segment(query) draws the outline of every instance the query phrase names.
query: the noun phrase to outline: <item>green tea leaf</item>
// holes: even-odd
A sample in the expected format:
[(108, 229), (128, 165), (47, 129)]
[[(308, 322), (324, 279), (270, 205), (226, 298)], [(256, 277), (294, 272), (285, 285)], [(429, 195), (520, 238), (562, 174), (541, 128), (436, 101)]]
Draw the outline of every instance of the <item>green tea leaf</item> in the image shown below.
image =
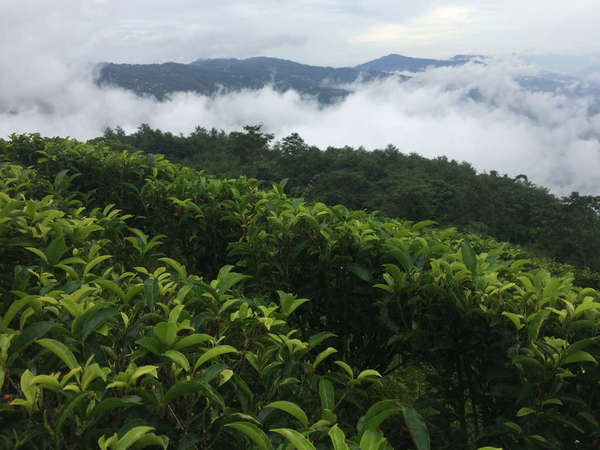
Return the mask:
[(55, 426), (55, 433), (60, 435), (63, 425), (67, 418), (72, 415), (75, 408), (83, 401), (88, 397), (91, 396), (91, 392), (79, 392), (71, 397), (62, 407), (59, 412)]
[(154, 326), (153, 330), (155, 335), (161, 343), (165, 348), (171, 348), (175, 342), (177, 337), (177, 324), (174, 322), (168, 321), (170, 322), (161, 322)]
[(160, 343), (155, 337), (150, 336), (146, 336), (136, 340), (136, 344), (137, 344), (145, 349), (158, 356), (161, 354), (161, 350)]
[(331, 355), (338, 352), (337, 351), (336, 349), (332, 347), (328, 347), (328, 348), (324, 350), (316, 357), (314, 363), (313, 361), (312, 367), (315, 368), (326, 358)]
[(31, 304), (35, 300), (35, 296), (28, 296), (12, 302), (2, 317), (2, 319), (0, 322), (0, 331), (3, 331), (7, 329), (12, 321), (16, 316), (21, 309), (25, 308)]
[(120, 300), (124, 301), (126, 297), (125, 293), (118, 284), (113, 281), (104, 279), (97, 279), (92, 282), (101, 286), (102, 288), (112, 292), (118, 296)]
[(33, 253), (42, 259), (42, 261), (48, 264), (48, 259), (44, 252), (36, 248), (30, 247), (25, 247), (25, 249)]
[(595, 344), (600, 344), (600, 336), (596, 336), (591, 338), (583, 339), (577, 341), (570, 345), (567, 349), (567, 354), (577, 350), (581, 350)]
[(100, 328), (104, 324), (108, 322), (113, 318), (119, 315), (119, 313), (116, 309), (112, 308), (106, 308), (100, 310), (96, 312), (88, 318), (85, 322), (82, 327), (81, 335), (83, 340), (84, 340), (93, 332)]
[(562, 406), (563, 404), (563, 402), (558, 398), (553, 398), (545, 400), (542, 402), (542, 406), (551, 405), (555, 405)]
[(328, 430), (328, 435), (329, 435), (333, 445), (334, 450), (349, 450), (346, 440), (344, 432), (339, 428), (337, 424)]
[(187, 394), (199, 392), (206, 391), (208, 386), (202, 382), (190, 381), (179, 381), (169, 389), (165, 395), (165, 402), (170, 403), (177, 398)]
[(297, 404), (287, 401), (277, 401), (269, 403), (264, 408), (275, 408), (283, 411), (291, 415), (300, 421), (300, 422), (304, 427), (308, 427), (308, 418), (306, 414)]
[(269, 431), (277, 433), (283, 436), (298, 450), (316, 450), (313, 444), (304, 436), (300, 433), (295, 430), (290, 429), (286, 428), (280, 428), (278, 429), (272, 429)]
[(344, 361), (338, 360), (339, 361), (335, 361), (334, 363), (343, 369), (350, 378), (353, 379), (354, 377), (352, 368), (346, 363)]
[(591, 362), (597, 364), (596, 359), (589, 353), (582, 350), (577, 350), (572, 352), (565, 357), (562, 361), (563, 365), (567, 364), (583, 362)]
[(514, 325), (517, 331), (518, 331), (525, 326), (524, 325), (521, 321), (525, 318), (521, 315), (508, 312), (502, 312), (502, 314), (500, 315), (507, 317)]
[(359, 421), (357, 428), (360, 437), (368, 429), (378, 428), (381, 423), (389, 417), (403, 411), (403, 405), (398, 400), (394, 400), (384, 400), (377, 402), (371, 406), (367, 412)]
[(105, 399), (100, 402), (93, 408), (89, 414), (90, 418), (96, 418), (100, 417), (106, 413), (118, 408), (125, 408), (142, 404), (142, 398), (133, 394), (132, 396), (118, 397), (110, 397)]
[(81, 386), (82, 390), (86, 390), (90, 383), (91, 383), (97, 378), (101, 378), (106, 382), (106, 376), (110, 369), (108, 368), (102, 369), (97, 363), (93, 363), (93, 364), (86, 366), (83, 374), (81, 378)]
[(146, 426), (137, 426), (128, 431), (124, 436), (119, 439), (115, 447), (115, 450), (126, 450), (136, 443), (138, 441), (145, 435), (150, 432), (154, 430), (154, 427)]
[(145, 375), (149, 375), (154, 378), (158, 378), (157, 372), (158, 366), (150, 365), (144, 365), (146, 366), (141, 366), (135, 369), (133, 373), (130, 378), (130, 382), (134, 385), (137, 381), (137, 379)]
[(255, 425), (248, 422), (239, 421), (237, 422), (233, 422), (225, 425), (226, 428), (231, 428), (244, 435), (251, 439), (256, 445), (259, 449), (264, 450), (268, 450), (272, 449), (271, 443), (266, 434), (259, 428)]
[(595, 427), (599, 427), (600, 425), (593, 415), (587, 412), (579, 412), (578, 415), (579, 415), (589, 422), (589, 423)]
[(186, 280), (187, 278), (187, 272), (184, 265), (178, 262), (171, 258), (165, 257), (163, 257), (158, 259), (159, 261), (167, 263), (170, 266), (175, 270), (178, 275), (178, 281), (182, 282)]
[(468, 241), (463, 241), (461, 245), (461, 253), (463, 262), (469, 271), (474, 275), (476, 274), (477, 266), (477, 258), (475, 253), (471, 247), (467, 242)]
[(518, 410), (516, 414), (516, 417), (521, 417), (532, 414), (535, 414), (536, 412), (535, 410), (531, 408), (523, 407)]
[(347, 266), (347, 270), (354, 274), (360, 279), (368, 283), (372, 281), (372, 275), (370, 271), (364, 266), (360, 264), (356, 263), (352, 263)]
[(299, 307), (303, 304), (309, 301), (308, 299), (297, 299), (293, 294), (282, 292), (284, 291), (277, 291), (279, 298), (280, 306), (280, 310), (282, 314), (286, 317), (290, 315)]
[(417, 450), (430, 450), (430, 438), (428, 430), (424, 420), (422, 417), (414, 408), (405, 406), (402, 410), (405, 421)]
[(36, 340), (38, 344), (44, 347), (52, 352), (56, 355), (72, 370), (81, 367), (71, 350), (65, 345), (61, 342), (52, 339), (46, 338)]
[(332, 410), (334, 409), (335, 401), (335, 390), (333, 385), (331, 381), (325, 378), (321, 377), (319, 384), (319, 393), (321, 402), (321, 406), (323, 410), (327, 409)]
[(336, 337), (337, 336), (333, 333), (329, 332), (321, 332), (311, 336), (308, 340), (309, 346), (311, 348), (313, 348), (317, 346), (323, 342), (323, 341), (332, 337)]
[(158, 301), (159, 295), (159, 288), (157, 282), (153, 279), (147, 278), (149, 279), (144, 280), (143, 286), (144, 298), (145, 305), (152, 311)]
[(202, 356), (199, 357), (194, 366), (194, 371), (203, 364), (208, 361), (221, 355), (229, 353), (236, 353), (239, 351), (232, 346), (226, 345), (218, 345), (205, 352)]
[(26, 328), (17, 336), (12, 341), (8, 353), (11, 360), (18, 356), (18, 354), (36, 340), (44, 336), (49, 331), (57, 325), (50, 322), (39, 322), (30, 325)]
[(135, 442), (135, 449), (139, 449), (147, 447), (157, 447), (155, 446), (161, 447), (165, 450), (168, 448), (169, 442), (169, 438), (163, 435), (159, 436), (153, 433), (149, 433), (144, 435)]
[(47, 248), (45, 252), (47, 259), (48, 264), (52, 266), (58, 264), (61, 258), (67, 250), (67, 248), (64, 237), (61, 232), (57, 237), (54, 238)]
[(87, 263), (84, 269), (83, 274), (84, 277), (96, 266), (102, 262), (108, 259), (112, 258), (112, 256), (108, 255), (102, 255), (95, 258), (91, 261)]
[(189, 372), (190, 368), (190, 365), (188, 359), (181, 353), (175, 350), (167, 350), (162, 354), (173, 361), (187, 372)]
[(528, 327), (528, 336), (530, 342), (534, 342), (538, 338), (539, 332), (544, 322), (550, 314), (550, 310), (543, 310), (539, 311), (528, 318), (527, 320), (529, 324)]
[(176, 342), (174, 346), (174, 349), (178, 350), (189, 347), (199, 345), (205, 342), (209, 341), (213, 341), (214, 339), (213, 337), (207, 334), (202, 334), (196, 333), (191, 335), (183, 337)]
[(594, 302), (588, 302), (580, 304), (576, 307), (574, 316), (577, 318), (578, 317), (586, 311), (594, 309), (600, 309), (600, 303)]
[(385, 440), (384, 436), (382, 431), (373, 429), (367, 429), (363, 434), (360, 441), (360, 450), (379, 450), (384, 442)]
[(369, 377), (374, 377), (381, 378), (382, 376), (378, 371), (371, 369), (366, 369), (368, 370), (363, 370), (357, 377), (358, 380), (362, 380)]

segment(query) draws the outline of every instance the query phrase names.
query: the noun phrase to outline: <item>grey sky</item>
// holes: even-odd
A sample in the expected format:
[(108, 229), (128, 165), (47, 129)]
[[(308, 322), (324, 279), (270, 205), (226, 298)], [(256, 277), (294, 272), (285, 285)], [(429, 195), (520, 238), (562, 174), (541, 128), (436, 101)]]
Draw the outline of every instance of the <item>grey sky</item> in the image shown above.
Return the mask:
[(313, 64), (352, 65), (390, 53), (424, 57), (444, 57), (459, 53), (502, 55), (514, 53), (589, 55), (600, 54), (600, 34), (597, 27), (600, 17), (599, 0), (507, 0), (499, 1), (481, 0), (461, 1), (435, 0), (407, 1), (309, 0), (208, 1), (198, 0), (35, 0), (0, 0), (0, 33), (3, 50), (11, 53), (9, 46), (22, 51), (35, 47), (46, 52), (60, 52), (63, 57), (91, 61), (104, 60), (122, 62), (190, 61), (202, 57), (244, 57), (260, 55), (283, 57)]

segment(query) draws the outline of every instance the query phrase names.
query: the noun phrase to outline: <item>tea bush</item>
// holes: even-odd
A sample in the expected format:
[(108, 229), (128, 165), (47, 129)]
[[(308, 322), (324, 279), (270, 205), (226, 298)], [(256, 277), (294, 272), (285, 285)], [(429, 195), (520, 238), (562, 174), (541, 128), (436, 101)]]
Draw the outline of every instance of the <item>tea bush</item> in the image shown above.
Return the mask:
[[(126, 448), (150, 445), (177, 448), (430, 448), (472, 448), (486, 445), (509, 448), (592, 448), (600, 437), (598, 421), (599, 292), (574, 285), (569, 269), (558, 271), (509, 244), (434, 226), (432, 221), (414, 223), (287, 197), (281, 183), (262, 191), (252, 179), (221, 180), (169, 162), (160, 156), (117, 151), (68, 139), (18, 135), (1, 142), (0, 250), (2, 258), (0, 329), (1, 442), (8, 448)], [(398, 392), (401, 400), (387, 398)]]

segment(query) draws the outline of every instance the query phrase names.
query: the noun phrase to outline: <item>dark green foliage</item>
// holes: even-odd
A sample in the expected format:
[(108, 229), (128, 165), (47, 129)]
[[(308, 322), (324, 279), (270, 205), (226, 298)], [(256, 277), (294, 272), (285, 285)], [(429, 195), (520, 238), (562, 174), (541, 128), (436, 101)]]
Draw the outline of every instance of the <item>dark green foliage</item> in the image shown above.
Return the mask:
[[(0, 141), (3, 162), (0, 168), (0, 199), (2, 259), (6, 272), (0, 280), (0, 392), (0, 448), (141, 448), (146, 446), (225, 449), (234, 448), (288, 448), (286, 442), (313, 448), (313, 444), (328, 447), (330, 427), (345, 431), (344, 445), (355, 446), (361, 441), (355, 426), (376, 399), (365, 389), (382, 376), (373, 370), (350, 369), (324, 341), (334, 334), (293, 328), (292, 321), (309, 301), (283, 291), (246, 286), (247, 292), (260, 292), (261, 296), (246, 296), (241, 286), (251, 278), (226, 265), (214, 268), (217, 262), (226, 259), (227, 242), (241, 238), (242, 204), (253, 209), (266, 197), (244, 179), (227, 181), (203, 177), (191, 170), (172, 165), (162, 158), (115, 152), (69, 140), (16, 136), (10, 142)], [(215, 273), (213, 280), (192, 274), (191, 266)], [(410, 442), (413, 422), (406, 419), (405, 442)], [(37, 169), (24, 169), (13, 161), (30, 161)], [(134, 214), (125, 214), (109, 201), (116, 201)], [(380, 434), (376, 423), (365, 431)], [(176, 235), (172, 241), (157, 229)], [(208, 251), (216, 252), (214, 259), (205, 258)], [(182, 256), (189, 266), (171, 257)], [(398, 405), (418, 416), (408, 405)]]
[(323, 151), (308, 145), (295, 133), (268, 147), (272, 136), (261, 132), (259, 127), (246, 127), (243, 132), (227, 133), (199, 128), (187, 137), (171, 135), (143, 125), (130, 136), (109, 129), (101, 141), (118, 151), (127, 148), (138, 148), (150, 153), (162, 153), (186, 165), (224, 176), (250, 176), (269, 183), (287, 179), (286, 193), (313, 201), (320, 201), (330, 205), (341, 204), (353, 209), (376, 210), (387, 217), (399, 217), (417, 221), (431, 219), (444, 226), (456, 226), (463, 230), (491, 236), (524, 246), (534, 253), (581, 267), (600, 270), (600, 222), (597, 197), (575, 193), (562, 199), (553, 196), (548, 191), (529, 182), (525, 174), (512, 178), (494, 172), (479, 174), (468, 164), (449, 160), (444, 157), (430, 160), (414, 154), (402, 154), (393, 146), (371, 152), (360, 149), (330, 147)]
[[(0, 200), (2, 253), (0, 341), (4, 402), (0, 406), (0, 443), (27, 448), (124, 448), (127, 443), (188, 448), (284, 448), (287, 442), (299, 448), (429, 448), (475, 448), (486, 445), (507, 448), (591, 448), (600, 436), (598, 383), (600, 292), (576, 286), (569, 268), (529, 258), (521, 249), (487, 238), (434, 227), (432, 221), (413, 222), (381, 218), (374, 214), (287, 197), (284, 182), (262, 191), (255, 180), (214, 178), (171, 163), (159, 155), (112, 151), (105, 146), (31, 135), (0, 142), (3, 159)], [(289, 154), (310, 152), (294, 137), (287, 142)], [(589, 271), (579, 281), (596, 279)]]
[(116, 85), (133, 91), (139, 95), (151, 95), (162, 101), (168, 94), (175, 92), (196, 92), (206, 95), (213, 95), (223, 90), (230, 91), (238, 91), (244, 89), (259, 89), (269, 85), (281, 93), (292, 89), (306, 96), (315, 97), (320, 103), (329, 104), (343, 99), (350, 91), (336, 86), (352, 83), (358, 80), (369, 81), (390, 75), (365, 68), (339, 68), (312, 66), (276, 58), (256, 57), (241, 60), (235, 59), (216, 59), (198, 60), (188, 64), (172, 63), (139, 65), (106, 63), (100, 66), (98, 83)]

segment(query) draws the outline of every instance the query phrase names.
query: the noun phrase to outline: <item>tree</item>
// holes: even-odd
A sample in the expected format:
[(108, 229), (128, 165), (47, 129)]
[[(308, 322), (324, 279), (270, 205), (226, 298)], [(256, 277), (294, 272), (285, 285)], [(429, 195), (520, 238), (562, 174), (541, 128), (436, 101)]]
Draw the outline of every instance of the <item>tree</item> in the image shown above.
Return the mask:
[(230, 136), (233, 153), (239, 158), (241, 162), (246, 163), (264, 154), (269, 149), (268, 145), (273, 139), (275, 135), (261, 132), (262, 125), (258, 125), (252, 126), (248, 125), (243, 127), (244, 133), (238, 132), (232, 132)]

